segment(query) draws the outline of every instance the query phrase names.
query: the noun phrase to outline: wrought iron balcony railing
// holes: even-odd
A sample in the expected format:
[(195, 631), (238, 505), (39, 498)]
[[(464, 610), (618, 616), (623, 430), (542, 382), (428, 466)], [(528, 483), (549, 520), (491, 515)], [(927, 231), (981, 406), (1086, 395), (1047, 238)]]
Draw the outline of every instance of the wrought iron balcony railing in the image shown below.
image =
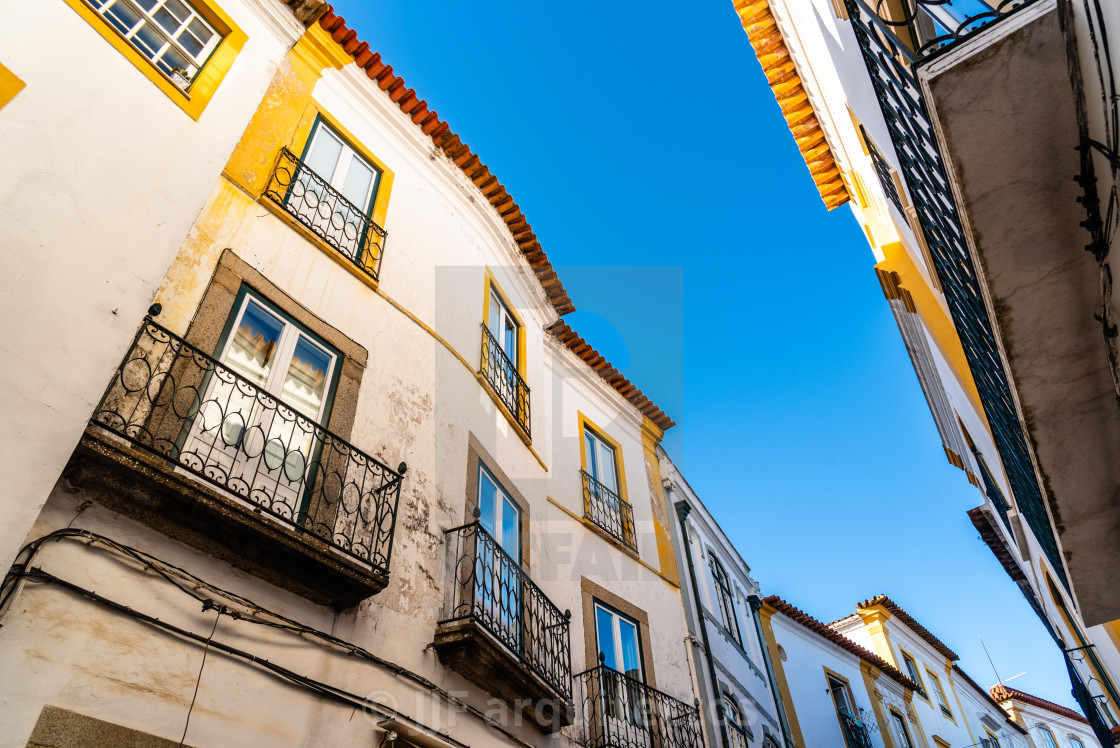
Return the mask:
[[(902, 14), (891, 14), (885, 0), (845, 0), (852, 25), (890, 135), (900, 172), (914, 208), (986, 414), (1018, 508), (1063, 583), (1069, 585), (1035, 472), (1023, 423), (1018, 416), (1009, 376), (1003, 365), (993, 322), (988, 312), (947, 172), (915, 68), (954, 46), (975, 31), (1029, 5), (1037, 0), (1006, 0), (997, 4), (976, 0), (901, 0)], [(961, 17), (949, 33), (933, 33), (950, 28), (947, 12)], [(964, 13), (965, 8), (985, 8), (981, 13)], [(941, 19), (931, 32), (929, 18)]]
[(514, 418), (526, 435), (530, 435), (529, 403), (530, 403), (529, 389), (517, 368), (504, 351), (486, 324), (482, 324), (482, 357), (481, 371), (500, 400)]
[(699, 710), (651, 687), (639, 680), (601, 664), (576, 676), (577, 708), (582, 710), (581, 721), (584, 732), (581, 744), (587, 748), (702, 748), (702, 739)]
[(92, 418), (93, 423), (173, 463), (175, 467), (233, 495), (294, 530), (315, 535), (336, 550), (388, 575), (401, 480), (406, 467), (403, 463), (395, 470), (366, 454), (147, 317), (141, 327)]
[(839, 715), (847, 748), (873, 748), (873, 746), (867, 728), (862, 721), (850, 714), (840, 711)]
[(367, 211), (347, 199), (325, 179), (310, 169), (287, 148), (282, 148), (275, 168), (264, 194), (310, 232), (346, 257), (357, 267), (376, 280), (378, 276), (387, 236), (386, 231), (372, 220)]
[(847, 0), (857, 4), (867, 13), (872, 15), (884, 32), (892, 36), (904, 60), (913, 63), (929, 58), (989, 25), (1020, 9), (1032, 4), (1038, 0), (899, 0), (893, 3), (886, 0)]
[(582, 469), (581, 472), (585, 502), (585, 517), (609, 535), (633, 551), (637, 551), (632, 508), (628, 502), (623, 501), (619, 495)]
[(512, 558), (476, 520), (475, 522), (447, 531), (449, 573), (447, 577), (451, 582), (441, 625), (471, 619), (499, 641), (515, 657), (566, 701), (572, 700), (572, 680), (570, 650), (570, 613), (561, 612)]

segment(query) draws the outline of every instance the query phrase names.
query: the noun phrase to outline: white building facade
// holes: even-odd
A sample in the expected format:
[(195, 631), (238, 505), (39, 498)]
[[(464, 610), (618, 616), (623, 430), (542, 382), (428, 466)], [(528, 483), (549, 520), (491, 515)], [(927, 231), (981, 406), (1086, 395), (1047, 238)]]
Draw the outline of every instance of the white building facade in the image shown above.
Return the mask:
[(818, 0), (736, 0), (735, 7), (827, 208), (849, 205), (871, 244), (877, 279), (899, 326), (948, 458), (978, 490), (978, 505), (968, 513), (978, 531), (1066, 655), (1073, 690), (1103, 744), (1111, 744), (1120, 713), (1116, 673), (1120, 671), (1120, 596), (1114, 583), (1120, 524), (1115, 502), (1120, 421), (1111, 291), (1108, 255), (1117, 220), (1114, 161), (1106, 144), (1115, 142), (1117, 127), (1112, 96), (1119, 57), (1106, 51), (1120, 24), (1117, 5), (1089, 0), (1016, 0), (1009, 2)]
[(762, 603), (758, 584), (750, 575), (750, 568), (665, 452), (659, 449), (661, 478), (674, 511), (673, 541), (677, 552), (677, 567), (681, 570), (683, 599), (696, 682), (709, 744), (731, 748), (789, 746), (791, 738), (783, 707), (777, 696), (773, 672), (757, 612)]
[[(26, 362), (7, 366), (28, 429), (6, 440), (26, 482), (5, 489), (4, 563), (15, 560), (0, 597), (1, 745), (252, 745), (546, 746), (627, 744), (699, 748), (702, 737), (656, 445), (672, 421), (560, 320), (574, 308), (524, 216), (500, 182), (356, 32), (321, 2), (303, 2), (51, 0), (46, 10), (22, 7), (0, 59), (25, 85), (0, 107), (0, 138), (33, 141), (18, 169), (30, 179), (36, 154), (59, 162), (42, 187), (0, 199), (20, 255), (7, 349)], [(44, 59), (47, 40), (84, 52), (114, 99), (66, 100), (59, 63)], [(76, 130), (116, 133), (97, 148), (60, 130), (58, 107), (74, 107)], [(48, 308), (47, 286), (70, 300), (67, 327)], [(87, 169), (124, 186), (117, 205)], [(86, 222), (48, 220), (60, 212), (89, 212)]]

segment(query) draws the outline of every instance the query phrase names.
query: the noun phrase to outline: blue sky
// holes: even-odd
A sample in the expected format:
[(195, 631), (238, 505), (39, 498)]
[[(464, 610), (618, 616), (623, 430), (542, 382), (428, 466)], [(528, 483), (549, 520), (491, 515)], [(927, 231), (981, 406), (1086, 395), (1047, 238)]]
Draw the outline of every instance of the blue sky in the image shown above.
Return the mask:
[(984, 686), (996, 682), (979, 639), (982, 636), (1003, 679), (1027, 671), (1009, 685), (1075, 708), (1061, 655), (964, 514), (983, 498), (947, 460), (902, 341), (875, 277), (871, 250), (847, 207), (825, 211), (729, 0), (687, 4), (660, 0), (539, 4), (334, 0), (335, 7), (498, 176), (525, 213), (579, 310), (565, 319), (679, 423), (666, 437), (666, 447), (737, 546), (767, 594), (778, 594), (825, 622), (850, 614), (858, 600), (887, 593), (962, 656), (960, 665)]

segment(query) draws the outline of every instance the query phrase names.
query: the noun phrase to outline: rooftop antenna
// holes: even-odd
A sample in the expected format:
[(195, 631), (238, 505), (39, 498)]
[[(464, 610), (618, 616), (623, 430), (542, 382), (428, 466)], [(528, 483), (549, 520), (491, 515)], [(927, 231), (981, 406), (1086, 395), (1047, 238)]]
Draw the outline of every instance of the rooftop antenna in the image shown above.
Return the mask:
[(982, 637), (978, 637), (988, 659), (992, 667), (997, 680), (998, 685), (1002, 685), (1003, 681), (1000, 677), (992, 659), (983, 641)]
[(1010, 681), (1027, 674), (1028, 671), (1024, 671), (1020, 673), (1012, 676), (995, 685), (1003, 685)]

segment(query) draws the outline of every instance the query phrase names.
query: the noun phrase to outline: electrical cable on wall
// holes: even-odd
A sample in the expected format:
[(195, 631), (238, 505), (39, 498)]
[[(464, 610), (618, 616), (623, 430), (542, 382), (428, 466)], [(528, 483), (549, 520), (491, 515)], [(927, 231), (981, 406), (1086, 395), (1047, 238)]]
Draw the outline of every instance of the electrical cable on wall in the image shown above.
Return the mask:
[[(287, 631), (319, 640), (379, 666), (443, 699), (519, 745), (534, 748), (495, 719), (422, 675), (383, 658), (357, 645), (284, 616), (245, 597), (224, 589), (153, 555), (94, 532), (78, 528), (59, 529), (33, 540), (22, 548), (0, 587), (0, 627), (12, 601), (27, 580), (55, 584), (146, 623), (199, 643), (207, 642), (206, 637), (163, 621), (49, 573), (31, 565), (47, 541), (72, 541), (126, 556), (202, 604), (215, 605), (213, 597), (220, 597), (238, 608), (222, 605), (221, 612), (232, 619)], [(228, 655), (243, 659), (276, 675), (331, 699), (373, 712), (385, 718), (399, 719), (416, 729), (460, 745), (448, 736), (388, 706), (319, 681), (305, 677), (250, 653), (212, 639), (210, 646)]]

